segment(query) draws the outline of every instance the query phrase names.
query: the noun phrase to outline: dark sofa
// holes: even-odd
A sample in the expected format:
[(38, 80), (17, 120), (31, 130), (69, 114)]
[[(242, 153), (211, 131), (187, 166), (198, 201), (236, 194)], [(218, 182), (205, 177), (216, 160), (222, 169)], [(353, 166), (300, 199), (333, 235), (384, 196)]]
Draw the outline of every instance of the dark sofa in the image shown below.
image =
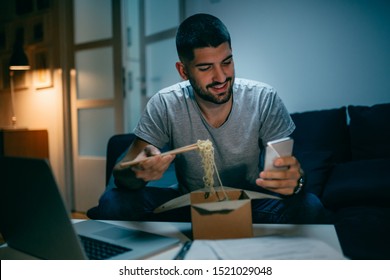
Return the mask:
[(334, 109), (297, 113), (291, 115), (297, 127), (292, 136), (295, 140), (294, 153), (307, 173), (307, 186), (306, 190), (317, 194), (325, 206), (334, 213), (334, 223), (345, 255), (353, 259), (390, 259), (390, 180), (388, 175), (390, 171), (390, 104), (379, 104), (372, 106), (351, 106)]
[[(300, 161), (307, 177), (307, 184), (304, 190), (316, 194), (327, 208), (334, 213), (334, 223), (345, 255), (352, 259), (390, 259), (390, 180), (388, 175), (390, 171), (390, 103), (371, 106), (351, 106), (331, 109), (290, 114), (296, 125), (296, 129), (292, 135), (294, 139), (294, 154)], [(133, 134), (114, 135), (110, 140), (107, 147), (107, 158), (106, 185), (112, 184), (112, 169), (119, 156), (124, 152), (134, 138)], [(162, 179), (154, 184), (167, 185), (174, 184), (176, 179), (173, 169), (169, 169)], [(94, 219), (93, 211), (89, 211), (88, 216)]]

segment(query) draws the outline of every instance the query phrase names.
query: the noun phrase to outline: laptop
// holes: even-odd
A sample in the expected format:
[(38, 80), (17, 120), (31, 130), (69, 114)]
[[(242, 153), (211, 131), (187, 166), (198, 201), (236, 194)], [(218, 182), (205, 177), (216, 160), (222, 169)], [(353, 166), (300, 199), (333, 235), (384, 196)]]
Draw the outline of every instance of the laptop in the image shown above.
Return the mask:
[[(142, 259), (156, 254), (178, 244), (179, 239), (146, 232), (138, 229), (130, 229), (96, 220), (84, 220), (80, 222), (72, 223), (49, 164), (46, 159), (7, 157), (0, 157), (0, 231), (6, 243), (5, 249), (7, 253), (0, 253), (1, 259), (7, 258), (4, 254), (10, 254), (11, 258), (17, 258), (18, 252), (22, 258), (29, 256), (40, 259), (53, 259), (57, 260), (78, 259)], [(98, 252), (96, 257), (86, 246), (90, 244)]]

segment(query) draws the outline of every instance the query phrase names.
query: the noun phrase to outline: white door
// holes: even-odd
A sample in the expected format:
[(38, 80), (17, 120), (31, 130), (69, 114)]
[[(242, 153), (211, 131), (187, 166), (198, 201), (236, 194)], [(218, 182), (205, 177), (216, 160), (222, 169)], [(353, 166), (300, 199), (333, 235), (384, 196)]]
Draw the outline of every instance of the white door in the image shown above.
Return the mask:
[(123, 0), (123, 13), (124, 33), (126, 37), (124, 48), (124, 61), (127, 83), (126, 87), (127, 97), (125, 101), (126, 126), (128, 131), (132, 131), (138, 121), (144, 107), (149, 98), (159, 90), (180, 81), (180, 77), (176, 71), (175, 64), (178, 59), (176, 51), (175, 40), (176, 32), (177, 28), (184, 17), (184, 0)]
[(71, 72), (71, 97), (72, 141), (74, 177), (74, 210), (83, 212), (96, 205), (105, 187), (105, 163), (106, 147), (108, 140), (112, 135), (123, 132), (123, 96), (121, 50), (121, 23), (120, 0), (74, 0), (73, 5), (73, 17), (74, 43), (73, 47), (74, 59), (74, 68)]

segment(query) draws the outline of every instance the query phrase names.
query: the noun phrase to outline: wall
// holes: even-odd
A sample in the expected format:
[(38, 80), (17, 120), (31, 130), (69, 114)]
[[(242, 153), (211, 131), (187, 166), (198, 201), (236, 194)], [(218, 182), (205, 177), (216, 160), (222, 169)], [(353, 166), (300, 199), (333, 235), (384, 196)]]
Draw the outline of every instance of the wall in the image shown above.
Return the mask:
[[(65, 192), (64, 185), (64, 172), (63, 168), (64, 156), (64, 152), (62, 104), (61, 76), (61, 71), (57, 69), (53, 73), (53, 87), (37, 90), (31, 87), (24, 90), (19, 90), (15, 92), (15, 109), (17, 120), (17, 127), (32, 129), (45, 129), (48, 131), (49, 143), (49, 149), (50, 163), (54, 174), (60, 187), (62, 192)], [(9, 109), (10, 95), (8, 91), (2, 91), (0, 94), (0, 127), (5, 127), (10, 126), (11, 111)], [(31, 72), (27, 75), (32, 76)]]
[[(26, 72), (25, 88), (15, 90), (15, 111), (17, 119), (17, 127), (32, 129), (47, 129), (49, 138), (49, 149), (50, 163), (61, 192), (65, 195), (66, 191), (65, 182), (64, 151), (65, 147), (64, 138), (64, 123), (62, 70), (59, 69), (58, 52), (57, 16), (57, 2), (53, 0), (50, 2), (50, 6), (40, 11), (35, 11), (19, 16), (13, 15), (15, 2), (11, 0), (2, 1), (2, 8), (4, 8), (0, 14), (0, 21), (7, 29), (7, 48), (0, 51), (0, 57), (3, 58), (2, 63), (8, 63), (12, 48), (12, 34), (16, 25), (21, 26), (25, 29), (25, 51), (28, 56), (32, 69)], [(49, 64), (51, 68), (51, 83), (46, 87), (39, 88), (34, 81), (34, 73), (36, 66), (34, 56), (41, 50), (49, 50)], [(10, 87), (0, 88), (0, 127), (7, 127), (11, 125), (11, 108)], [(44, 24), (44, 33), (41, 42), (28, 41), (32, 31), (30, 27), (40, 19)], [(9, 77), (5, 75), (0, 75), (1, 83), (9, 84), (9, 81), (4, 81)]]
[(390, 69), (390, 1), (382, 0), (294, 0), (245, 0), (241, 1), (231, 0), (208, 0), (190, 1), (186, 0), (186, 15), (201, 12), (211, 13), (221, 18), (230, 30), (237, 77), (243, 77), (262, 81), (270, 84), (276, 88), (290, 112), (295, 112), (337, 107), (350, 104), (361, 105), (390, 102), (390, 84), (388, 80)]

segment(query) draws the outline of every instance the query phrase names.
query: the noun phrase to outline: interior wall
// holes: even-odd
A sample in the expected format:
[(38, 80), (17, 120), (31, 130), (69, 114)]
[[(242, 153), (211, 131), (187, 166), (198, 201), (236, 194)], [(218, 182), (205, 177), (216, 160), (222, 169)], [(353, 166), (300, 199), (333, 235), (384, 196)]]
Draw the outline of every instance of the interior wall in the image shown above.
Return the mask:
[(275, 87), (290, 112), (296, 112), (338, 107), (351, 104), (358, 105), (367, 105), (390, 102), (390, 84), (388, 80), (390, 69), (390, 2), (385, 0), (294, 0), (246, 0), (242, 1), (232, 0), (200, 0), (196, 1), (186, 0), (186, 16), (200, 12), (210, 13), (219, 17), (227, 26), (230, 31), (236, 68), (236, 76), (258, 80), (268, 83)]
[[(57, 69), (53, 71), (53, 86), (46, 89), (35, 89), (31, 87), (23, 90), (19, 90), (15, 91), (15, 112), (17, 119), (17, 128), (27, 128), (32, 130), (37, 129), (44, 129), (48, 131), (49, 143), (49, 156), (51, 166), (55, 177), (62, 193), (65, 193), (64, 178), (64, 169), (63, 165), (64, 159), (64, 146), (63, 123), (62, 93), (61, 86), (61, 70)], [(11, 118), (10, 103), (10, 95), (9, 91), (4, 91), (0, 93), (0, 127), (9, 127)], [(31, 78), (32, 72), (27, 73), (29, 79)]]
[[(62, 71), (59, 65), (59, 56), (57, 10), (57, 1), (53, 0), (50, 3), (50, 7), (46, 10), (17, 17), (12, 16), (14, 8), (14, 1), (9, 0), (1, 2), (2, 7), (6, 7), (7, 13), (0, 12), (0, 22), (4, 23), (7, 28), (7, 35), (13, 33), (13, 27), (16, 23), (22, 26), (27, 30), (36, 18), (44, 17), (44, 41), (39, 43), (25, 42), (25, 51), (29, 59), (32, 69), (26, 72), (25, 87), (14, 90), (15, 104), (15, 112), (17, 119), (17, 128), (40, 129), (45, 129), (48, 131), (49, 143), (49, 158), (51, 167), (62, 194), (67, 198), (66, 171), (64, 166), (65, 158), (63, 91)], [(48, 63), (50, 71), (51, 83), (43, 87), (37, 87), (34, 81), (35, 70), (34, 59), (34, 54), (41, 49), (45, 49), (49, 52)], [(10, 87), (0, 89), (0, 128), (5, 127), (10, 127), (12, 114), (11, 109), (11, 100)], [(7, 49), (2, 54), (2, 63), (7, 62), (10, 56), (11, 51)], [(5, 75), (0, 75), (1, 82), (8, 82), (3, 80), (9, 78)], [(8, 44), (12, 44), (11, 40)]]

